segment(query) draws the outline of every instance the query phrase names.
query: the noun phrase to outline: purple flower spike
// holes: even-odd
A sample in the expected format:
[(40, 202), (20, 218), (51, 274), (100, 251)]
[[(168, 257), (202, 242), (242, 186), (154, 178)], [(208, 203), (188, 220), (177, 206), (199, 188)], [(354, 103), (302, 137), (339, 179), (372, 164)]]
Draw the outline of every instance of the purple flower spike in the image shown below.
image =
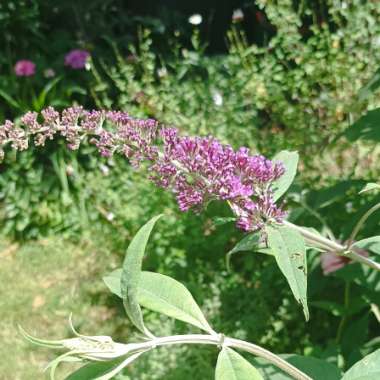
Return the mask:
[(274, 203), (271, 184), (285, 172), (282, 163), (271, 161), (260, 155), (251, 155), (248, 149), (243, 147), (235, 151), (231, 146), (222, 144), (213, 137), (198, 137), (180, 136), (177, 129), (160, 127), (156, 121), (151, 119), (135, 119), (125, 112), (100, 110), (86, 111), (79, 107), (69, 107), (60, 114), (50, 106), (41, 112), (42, 118), (39, 122), (37, 113), (29, 112), (21, 118), (22, 128), (9, 121), (0, 126), (0, 158), (4, 155), (3, 147), (9, 142), (13, 149), (22, 150), (27, 148), (30, 136), (34, 138), (35, 145), (44, 145), (46, 139), (52, 139), (56, 134), (64, 137), (70, 149), (78, 149), (82, 141), (88, 136), (90, 143), (95, 145), (102, 156), (109, 157), (116, 153), (124, 155), (136, 169), (144, 160), (149, 166), (150, 179), (158, 186), (170, 190), (176, 197), (180, 210), (185, 211), (192, 210), (199, 212), (211, 201), (216, 200), (227, 201), (237, 218), (237, 227), (245, 231), (254, 231), (263, 228), (266, 223), (281, 223), (286, 214)]

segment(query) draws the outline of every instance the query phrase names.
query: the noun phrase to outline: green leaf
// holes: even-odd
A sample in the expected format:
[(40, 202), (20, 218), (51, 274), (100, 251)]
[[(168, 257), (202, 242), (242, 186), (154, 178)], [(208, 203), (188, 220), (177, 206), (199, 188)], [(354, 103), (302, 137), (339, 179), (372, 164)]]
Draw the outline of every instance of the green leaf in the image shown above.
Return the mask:
[(124, 358), (115, 360), (103, 362), (92, 362), (85, 365), (80, 368), (65, 378), (65, 380), (92, 380), (98, 377), (106, 374), (123, 361), (125, 360)]
[(299, 156), (297, 152), (281, 151), (273, 157), (273, 161), (278, 161), (282, 162), (285, 168), (285, 173), (279, 178), (275, 181), (273, 183), (274, 194), (273, 195), (275, 201), (279, 199), (288, 189), (292, 183), (296, 175)]
[(121, 277), (121, 293), (125, 309), (128, 316), (132, 322), (140, 331), (149, 336), (153, 335), (148, 331), (143, 322), (141, 309), (137, 299), (137, 295), (141, 274), (142, 262), (148, 240), (152, 230), (156, 222), (162, 215), (159, 215), (153, 218), (142, 227), (140, 229), (134, 237), (128, 247), (123, 266)]
[[(137, 298), (139, 305), (149, 309), (193, 325), (210, 333), (214, 332), (208, 323), (199, 307), (186, 287), (179, 282), (170, 277), (161, 274), (144, 271), (141, 274)], [(120, 268), (107, 275), (103, 280), (111, 291), (121, 298), (121, 292), (120, 279), (122, 271)]]
[(288, 282), (295, 298), (302, 306), (307, 321), (309, 318), (309, 313), (307, 303), (307, 273), (306, 252), (305, 243), (303, 237), (295, 230), (286, 226), (274, 227), (268, 226), (266, 230), (268, 235), (268, 245), (273, 251), (278, 265)]
[(352, 142), (356, 141), (360, 139), (378, 142), (380, 141), (380, 108), (378, 108), (368, 112), (368, 113), (360, 118), (352, 125), (344, 131), (344, 134), (348, 140)]
[(261, 242), (261, 234), (256, 232), (257, 233), (251, 233), (247, 235), (236, 244), (234, 248), (227, 253), (226, 258), (226, 265), (229, 271), (230, 269), (230, 263), (232, 255), (239, 252), (246, 251), (254, 251), (263, 253), (271, 255), (272, 254), (271, 250), (266, 247), (266, 245)]
[(220, 226), (228, 223), (235, 222), (237, 218), (235, 217), (216, 217), (212, 219), (214, 225), (216, 226)]
[(377, 71), (368, 83), (360, 89), (358, 96), (360, 101), (362, 101), (366, 99), (376, 92), (380, 86), (380, 69), (377, 70)]
[(249, 362), (239, 354), (233, 350), (226, 347), (221, 350), (218, 357), (217, 362), (215, 373), (215, 380), (263, 380), (263, 378), (258, 370)]
[(367, 183), (365, 186), (359, 193), (360, 194), (367, 192), (376, 190), (380, 190), (380, 185), (376, 183)]
[(380, 255), (380, 236), (375, 236), (368, 238), (358, 241), (353, 244), (353, 247), (355, 247), (368, 250), (372, 252)]
[(189, 291), (184, 285), (172, 278), (158, 273), (148, 272), (142, 272), (138, 295), (138, 301), (140, 305), (148, 309), (164, 314), (168, 316), (191, 324), (213, 334), (213, 330), (209, 325), (202, 312)]
[(380, 348), (374, 352), (366, 356), (361, 360), (352, 366), (343, 376), (342, 380), (374, 380), (380, 378)]
[(104, 282), (111, 292), (121, 298), (122, 298), (121, 287), (121, 279), (122, 269), (121, 268), (115, 270), (102, 278)]
[[(341, 371), (334, 365), (323, 360), (312, 357), (308, 357), (291, 354), (286, 355), (278, 355), (294, 366), (309, 376), (314, 380), (337, 380), (341, 379)], [(272, 364), (267, 362), (265, 359), (256, 358), (252, 361), (266, 379), (275, 380), (292, 380), (293, 378)]]
[(8, 94), (4, 91), (0, 89), (0, 97), (2, 97), (10, 106), (14, 108), (19, 109), (21, 108), (20, 104), (13, 98)]

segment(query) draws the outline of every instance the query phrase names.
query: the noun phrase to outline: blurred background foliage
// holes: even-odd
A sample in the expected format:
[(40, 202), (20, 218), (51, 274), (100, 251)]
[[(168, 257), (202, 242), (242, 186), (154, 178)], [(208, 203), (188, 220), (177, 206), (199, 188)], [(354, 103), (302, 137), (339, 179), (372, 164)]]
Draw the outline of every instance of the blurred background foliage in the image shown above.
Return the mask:
[[(328, 227), (339, 241), (347, 239), (354, 224), (370, 205), (380, 200), (374, 191), (358, 198), (357, 194), (366, 182), (379, 182), (379, 138), (365, 138), (344, 132), (366, 112), (379, 107), (376, 77), (380, 62), (380, 3), (371, 1), (353, 0), (252, 1), (198, 2), (97, 0), (93, 1), (19, 0), (0, 3), (0, 115), (0, 120), (19, 117), (28, 110), (40, 110), (50, 104), (59, 108), (80, 103), (88, 108), (123, 109), (135, 116), (152, 117), (167, 125), (174, 125), (184, 134), (214, 135), (237, 148), (244, 145), (271, 157), (281, 149), (298, 150), (301, 156), (299, 175), (286, 200), (291, 220), (324, 231)], [(68, 152), (61, 141), (53, 141), (45, 147), (15, 154), (10, 152), (0, 167), (0, 218), (3, 234), (1, 283), (8, 284), (0, 309), (8, 321), (1, 340), (10, 342), (16, 334), (15, 323), (21, 323), (38, 335), (53, 336), (69, 334), (64, 321), (71, 309), (81, 332), (89, 334), (110, 334), (121, 340), (132, 334), (117, 300), (108, 295), (100, 277), (120, 264), (128, 240), (151, 216), (164, 212), (167, 217), (156, 228), (145, 265), (149, 269), (170, 275), (185, 283), (198, 301), (217, 330), (258, 343), (276, 352), (298, 353), (327, 359), (345, 369), (369, 352), (380, 346), (378, 335), (379, 322), (373, 311), (379, 303), (379, 281), (357, 265), (350, 265), (328, 276), (322, 274), (319, 255), (311, 254), (309, 258), (309, 290), (311, 319), (307, 324), (272, 259), (252, 252), (234, 255), (232, 273), (226, 271), (225, 255), (242, 236), (232, 224), (216, 225), (213, 218), (228, 215), (227, 207), (213, 203), (202, 215), (180, 214), (171, 196), (156, 188), (147, 179), (146, 171), (135, 172), (124, 159), (99, 159), (90, 146), (83, 146), (77, 153)], [(185, 380), (195, 377), (211, 378), (216, 355), (209, 349), (176, 348), (158, 350), (134, 366), (123, 378)], [(0, 379), (36, 379), (46, 358), (17, 338), (14, 343), (20, 355), (13, 355), (13, 346), (4, 346), (2, 350), (6, 358), (0, 366)], [(65, 53), (74, 48), (87, 49), (92, 57), (84, 70), (72, 70), (63, 65)], [(156, 335), (169, 333), (173, 328), (184, 332), (184, 326), (150, 314), (148, 318)], [(30, 59), (36, 63), (36, 75), (25, 78), (15, 76), (13, 68), (18, 59)], [(379, 234), (379, 218), (375, 213), (367, 222), (359, 237)], [(63, 279), (39, 288), (36, 274)], [(56, 300), (62, 297), (62, 284), (73, 289), (58, 305)], [(202, 15), (200, 25), (191, 24), (188, 17), (194, 14)], [(41, 330), (41, 317), (52, 322)], [(17, 299), (24, 295), (25, 302), (5, 301)]]

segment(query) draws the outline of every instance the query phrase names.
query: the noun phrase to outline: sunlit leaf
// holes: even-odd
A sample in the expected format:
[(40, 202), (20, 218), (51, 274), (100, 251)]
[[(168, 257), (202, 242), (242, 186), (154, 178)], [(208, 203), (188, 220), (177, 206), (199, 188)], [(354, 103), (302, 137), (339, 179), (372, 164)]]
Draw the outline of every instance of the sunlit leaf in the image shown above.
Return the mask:
[[(319, 359), (312, 357), (308, 357), (292, 354), (285, 355), (278, 355), (294, 366), (309, 376), (314, 380), (340, 380), (342, 375), (340, 370), (335, 365), (325, 361), (326, 360)], [(254, 357), (253, 362), (257, 369), (261, 372), (265, 379), (276, 380), (293, 380), (293, 377), (287, 374), (275, 366), (264, 359)]]
[(374, 183), (367, 183), (365, 186), (359, 193), (360, 194), (371, 191), (376, 191), (380, 190), (380, 184)]
[(65, 378), (65, 380), (91, 380), (95, 379), (100, 376), (104, 375), (125, 360), (124, 358), (115, 360), (103, 362), (91, 362), (83, 366)]
[(344, 134), (349, 141), (353, 142), (359, 140), (359, 139), (364, 140), (379, 142), (380, 140), (380, 108), (372, 110), (360, 118), (352, 125), (344, 131)]
[(298, 232), (291, 228), (284, 226), (275, 227), (268, 226), (266, 230), (268, 237), (268, 245), (272, 250), (276, 259), (276, 261), (280, 269), (286, 278), (297, 301), (302, 305), (306, 320), (309, 320), (309, 313), (307, 303), (307, 274), (306, 251), (304, 239)]
[(142, 227), (140, 229), (134, 237), (128, 247), (126, 255), (124, 260), (121, 278), (121, 293), (127, 315), (136, 327), (145, 334), (151, 336), (152, 334), (148, 331), (143, 322), (142, 313), (137, 297), (138, 288), (140, 280), (142, 268), (142, 262), (148, 240), (155, 223), (162, 216), (160, 215), (153, 218)]
[(380, 255), (380, 236), (375, 236), (368, 238), (358, 241), (353, 244), (353, 247), (355, 247), (371, 251), (372, 252)]
[(184, 285), (172, 278), (158, 273), (148, 272), (143, 272), (141, 277), (138, 295), (138, 301), (140, 305), (151, 310), (161, 313), (173, 318), (189, 323), (202, 329), (208, 332), (213, 333), (212, 329), (206, 320), (202, 312), (190, 293)]
[[(143, 271), (141, 274), (137, 298), (139, 305), (152, 310), (193, 325), (208, 332), (213, 333), (212, 329), (206, 320), (202, 312), (190, 293), (184, 285), (170, 277), (161, 274)], [(121, 297), (120, 279), (122, 270), (118, 269), (106, 276), (103, 280), (111, 291), (118, 296)]]
[(299, 156), (297, 152), (281, 151), (273, 157), (273, 161), (278, 161), (282, 162), (285, 168), (285, 173), (279, 178), (273, 182), (273, 187), (274, 191), (273, 196), (275, 201), (279, 199), (288, 189), (292, 183), (296, 175)]
[(342, 380), (371, 380), (380, 379), (380, 348), (374, 352), (366, 356), (361, 360), (352, 366), (343, 376)]
[(216, 368), (215, 373), (215, 380), (263, 380), (263, 378), (258, 370), (249, 362), (239, 354), (230, 348), (226, 347), (221, 350), (218, 356)]

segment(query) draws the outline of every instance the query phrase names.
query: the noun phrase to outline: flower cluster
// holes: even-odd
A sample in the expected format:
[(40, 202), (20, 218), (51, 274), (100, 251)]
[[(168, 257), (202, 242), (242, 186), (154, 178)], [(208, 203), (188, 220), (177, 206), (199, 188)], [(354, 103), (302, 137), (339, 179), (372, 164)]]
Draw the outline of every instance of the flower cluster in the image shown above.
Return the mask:
[(4, 125), (0, 125), (0, 159), (4, 156), (3, 147), (8, 144), (15, 150), (26, 150), (32, 137), (36, 146), (43, 146), (47, 140), (59, 135), (65, 138), (70, 149), (78, 149), (82, 141), (88, 136), (90, 143), (95, 145), (102, 156), (109, 157), (116, 153), (121, 154), (128, 158), (133, 166), (138, 167), (142, 161), (148, 162), (150, 178), (157, 186), (170, 190), (175, 194), (179, 207), (183, 211), (192, 210), (199, 211), (212, 200), (220, 200), (228, 202), (237, 219), (237, 226), (246, 231), (254, 231), (262, 228), (265, 223), (282, 222), (285, 213), (275, 204), (272, 194), (272, 183), (284, 173), (284, 166), (279, 162), (273, 162), (260, 155), (251, 155), (248, 149), (243, 147), (235, 151), (231, 146), (222, 144), (213, 137), (196, 137), (180, 136), (177, 129), (159, 126), (157, 122), (151, 119), (135, 119), (125, 112), (111, 111), (86, 111), (79, 107), (70, 107), (59, 113), (50, 106), (39, 114), (30, 111), (21, 118), (21, 124), (17, 125), (7, 120)]
[(88, 59), (90, 55), (88, 51), (80, 49), (74, 49), (65, 55), (65, 65), (70, 67), (74, 69), (83, 69), (85, 66)]
[(36, 66), (35, 65), (32, 61), (28, 60), (20, 60), (18, 61), (17, 61), (14, 67), (14, 69), (16, 76), (23, 77), (33, 76), (35, 74), (35, 70)]
[[(65, 55), (64, 61), (64, 65), (76, 70), (85, 68), (91, 54), (87, 51), (82, 49), (75, 49), (70, 51)], [(16, 62), (14, 69), (16, 76), (21, 77), (27, 77), (35, 75), (36, 71), (36, 64), (30, 60), (23, 59)], [(44, 71), (44, 75), (47, 79), (55, 76), (55, 72), (52, 68), (48, 68)]]

